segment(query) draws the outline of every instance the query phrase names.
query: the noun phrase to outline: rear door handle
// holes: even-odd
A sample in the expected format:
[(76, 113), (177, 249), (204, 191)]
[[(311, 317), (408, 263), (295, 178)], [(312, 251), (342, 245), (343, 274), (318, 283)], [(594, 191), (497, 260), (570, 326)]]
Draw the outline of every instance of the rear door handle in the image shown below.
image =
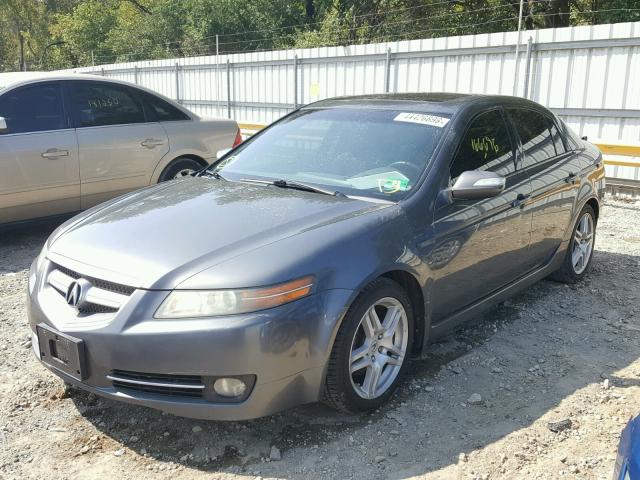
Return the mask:
[(571, 171), (565, 179), (565, 182), (568, 183), (575, 183), (577, 179), (577, 174)]
[(69, 151), (67, 150), (62, 150), (54, 148), (51, 148), (40, 154), (44, 158), (51, 159), (55, 159), (61, 157), (65, 157), (69, 156)]
[(154, 148), (158, 146), (164, 145), (164, 141), (157, 139), (152, 138), (148, 138), (141, 142), (141, 146), (148, 148)]

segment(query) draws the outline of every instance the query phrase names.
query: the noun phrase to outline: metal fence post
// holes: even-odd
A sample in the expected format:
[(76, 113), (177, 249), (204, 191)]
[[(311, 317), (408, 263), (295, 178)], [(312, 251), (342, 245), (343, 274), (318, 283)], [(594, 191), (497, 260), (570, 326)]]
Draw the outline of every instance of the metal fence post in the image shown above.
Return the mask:
[(523, 95), (524, 98), (529, 98), (529, 90), (531, 66), (532, 54), (533, 44), (532, 37), (529, 37), (527, 45), (525, 65), (525, 73)]
[(134, 83), (137, 84), (138, 84), (138, 67), (136, 64), (134, 67)]
[(175, 64), (175, 79), (176, 97), (176, 101), (180, 103), (180, 91), (179, 86), (180, 88), (179, 81), (179, 65), (177, 61)]
[(227, 59), (227, 114), (228, 118), (231, 118), (231, 64), (229, 59)]
[(390, 88), (390, 81), (391, 59), (391, 50), (392, 49), (388, 48), (386, 53), (385, 66), (384, 92), (389, 94)]
[(298, 56), (294, 54), (293, 69), (294, 69), (293, 74), (294, 93), (293, 97), (294, 109), (298, 109)]
[(103, 68), (101, 68), (101, 76), (103, 76), (104, 78), (105, 74), (105, 69)]

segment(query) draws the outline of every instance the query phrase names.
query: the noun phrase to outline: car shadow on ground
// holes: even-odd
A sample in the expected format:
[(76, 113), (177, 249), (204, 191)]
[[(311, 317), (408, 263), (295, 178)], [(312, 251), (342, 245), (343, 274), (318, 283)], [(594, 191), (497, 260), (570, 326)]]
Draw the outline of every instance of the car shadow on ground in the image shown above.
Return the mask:
[[(242, 422), (218, 422), (180, 418), (141, 407), (118, 403), (73, 389), (69, 393), (81, 414), (107, 437), (124, 447), (156, 467), (160, 462), (205, 471), (304, 479), (311, 473), (339, 479), (352, 476), (348, 469), (358, 469), (358, 476), (403, 478), (435, 471), (459, 462), (459, 456), (486, 446), (527, 426), (557, 407), (561, 401), (581, 389), (609, 378), (612, 384), (623, 387), (637, 385), (639, 380), (621, 377), (614, 373), (637, 360), (640, 329), (632, 306), (640, 300), (638, 288), (640, 257), (596, 250), (593, 270), (584, 281), (574, 287), (544, 280), (501, 305), (493, 307), (475, 321), (430, 346), (429, 353), (411, 363), (409, 374), (390, 404), (368, 415), (345, 415), (320, 405), (307, 405), (265, 418)], [(474, 407), (466, 402), (472, 392), (482, 392), (483, 403)], [(270, 461), (273, 445), (282, 453), (281, 461)], [(342, 469), (330, 470), (338, 461)]]
[(0, 275), (9, 273), (13, 274), (29, 268), (33, 260), (37, 256), (49, 235), (60, 225), (60, 221), (49, 220), (35, 223), (24, 224), (8, 227), (4, 226), (0, 226), (0, 266)]

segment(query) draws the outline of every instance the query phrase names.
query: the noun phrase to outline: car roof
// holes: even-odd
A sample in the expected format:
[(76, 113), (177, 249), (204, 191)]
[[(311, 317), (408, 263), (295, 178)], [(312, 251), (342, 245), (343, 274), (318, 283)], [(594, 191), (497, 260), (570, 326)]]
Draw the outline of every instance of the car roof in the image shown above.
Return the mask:
[(140, 88), (140, 85), (134, 85), (128, 82), (113, 78), (101, 76), (95, 74), (81, 73), (47, 72), (35, 71), (33, 72), (12, 72), (0, 73), (0, 89), (31, 83), (43, 81), (68, 80), (88, 80), (109, 82), (134, 86)]
[(514, 106), (525, 106), (541, 108), (539, 104), (523, 98), (510, 96), (437, 92), (430, 92), (422, 93), (411, 93), (377, 94), (339, 97), (319, 101), (308, 105), (303, 108), (335, 108), (340, 107), (363, 108), (374, 108), (394, 110), (410, 109), (417, 112), (449, 114), (454, 114), (461, 110), (476, 106), (484, 108), (497, 105)]

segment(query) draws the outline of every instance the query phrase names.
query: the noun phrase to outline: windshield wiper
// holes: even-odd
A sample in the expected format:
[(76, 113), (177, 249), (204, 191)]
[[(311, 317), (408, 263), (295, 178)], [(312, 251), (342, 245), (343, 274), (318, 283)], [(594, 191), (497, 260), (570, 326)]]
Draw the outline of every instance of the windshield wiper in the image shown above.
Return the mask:
[(288, 181), (283, 179), (271, 180), (264, 180), (243, 178), (245, 179), (241, 179), (242, 182), (262, 184), (269, 185), (273, 185), (277, 187), (294, 189), (322, 194), (343, 197), (347, 197), (343, 192), (316, 187), (305, 183), (293, 181)]
[(213, 178), (220, 180), (227, 180), (221, 174), (216, 171), (213, 171), (205, 170), (201, 172), (198, 176), (214, 177)]

